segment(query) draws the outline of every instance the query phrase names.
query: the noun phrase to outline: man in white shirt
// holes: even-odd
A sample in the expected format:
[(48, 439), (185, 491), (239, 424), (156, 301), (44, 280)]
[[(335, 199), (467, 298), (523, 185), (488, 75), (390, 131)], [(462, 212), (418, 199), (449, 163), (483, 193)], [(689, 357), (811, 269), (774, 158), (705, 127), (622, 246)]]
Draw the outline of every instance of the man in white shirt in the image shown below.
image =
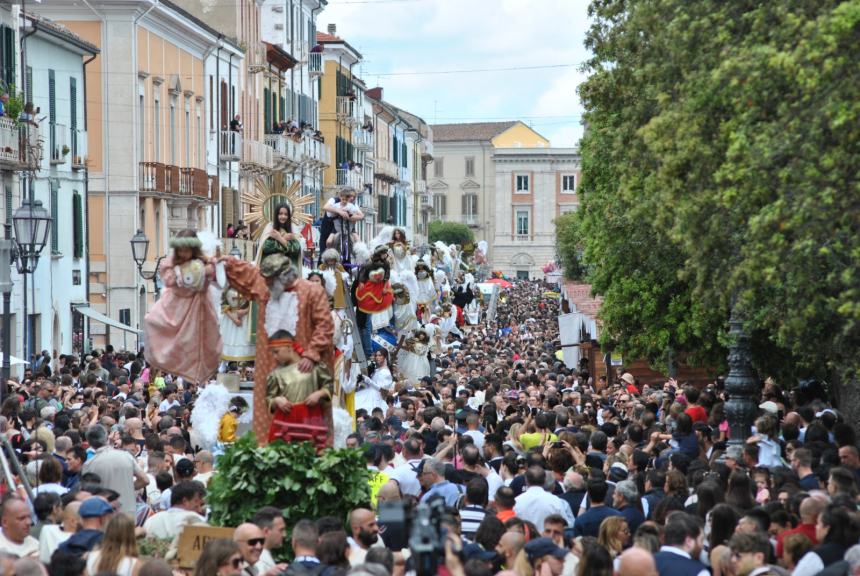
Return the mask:
[(162, 413), (166, 412), (174, 407), (178, 407), (181, 405), (176, 398), (176, 389), (171, 387), (172, 388), (166, 388), (164, 392), (166, 397), (162, 401), (159, 406), (159, 412)]
[(206, 519), (203, 515), (203, 509), (205, 502), (206, 489), (201, 483), (194, 481), (187, 481), (173, 485), (171, 493), (171, 506), (168, 510), (157, 513), (148, 519), (144, 525), (144, 529), (147, 535), (161, 539), (174, 539), (186, 525), (197, 524), (207, 524)]
[(281, 509), (269, 506), (258, 509), (250, 521), (260, 528), (263, 532), (265, 540), (264, 547), (259, 560), (255, 565), (258, 573), (262, 574), (274, 568), (276, 564), (272, 555), (271, 550), (277, 550), (281, 548), (283, 544), (285, 536), (285, 520)]
[(546, 472), (541, 466), (532, 466), (526, 470), (526, 481), (527, 489), (517, 497), (514, 511), (517, 517), (531, 522), (538, 527), (543, 527), (545, 518), (553, 514), (558, 514), (566, 519), (570, 528), (574, 525), (570, 507), (559, 498), (544, 489), (546, 481)]
[(16, 497), (11, 497), (3, 504), (0, 519), (2, 526), (0, 533), (0, 552), (21, 557), (37, 557), (39, 550), (39, 541), (29, 534), (32, 523), (30, 509), (24, 500)]
[(421, 486), (417, 475), (417, 471), (424, 457), (422, 448), (420, 442), (414, 439), (409, 439), (403, 443), (402, 451), (402, 455), (405, 460), (405, 464), (390, 468), (385, 471), (389, 478), (396, 480), (400, 486), (400, 490), (403, 495), (413, 497), (416, 501), (421, 493)]

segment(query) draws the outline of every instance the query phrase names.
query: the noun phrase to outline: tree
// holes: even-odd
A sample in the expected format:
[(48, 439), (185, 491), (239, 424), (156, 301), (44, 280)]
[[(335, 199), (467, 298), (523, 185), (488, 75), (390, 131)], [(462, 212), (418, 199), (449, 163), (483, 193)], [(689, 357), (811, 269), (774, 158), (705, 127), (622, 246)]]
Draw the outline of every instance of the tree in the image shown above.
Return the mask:
[[(687, 346), (699, 339), (706, 350), (718, 351), (729, 308), (734, 302), (743, 312), (756, 342), (756, 363), (762, 373), (780, 375), (791, 385), (799, 375), (824, 375), (840, 382), (850, 381), (860, 365), (860, 175), (860, 103), (856, 97), (860, 51), (860, 0), (793, 0), (783, 3), (659, 0), (594, 0), (590, 9), (594, 23), (586, 40), (594, 56), (587, 66), (591, 78), (580, 88), (589, 128), (582, 145), (585, 196), (581, 213), (586, 262), (596, 291), (604, 295), (603, 321), (620, 346), (636, 348), (637, 336), (619, 324), (625, 310), (641, 310), (639, 344), (672, 340), (662, 333), (676, 321), (687, 325)], [(845, 399), (844, 383), (836, 391)]]
[(474, 236), (470, 228), (463, 223), (435, 221), (428, 224), (428, 238), (430, 243), (434, 243), (439, 240), (447, 245), (454, 244), (458, 244), (462, 246), (475, 243)]
[(560, 262), (566, 278), (572, 280), (583, 280), (586, 272), (582, 262), (582, 255), (584, 248), (584, 244), (581, 234), (579, 220), (574, 212), (569, 212), (558, 217), (554, 222)]

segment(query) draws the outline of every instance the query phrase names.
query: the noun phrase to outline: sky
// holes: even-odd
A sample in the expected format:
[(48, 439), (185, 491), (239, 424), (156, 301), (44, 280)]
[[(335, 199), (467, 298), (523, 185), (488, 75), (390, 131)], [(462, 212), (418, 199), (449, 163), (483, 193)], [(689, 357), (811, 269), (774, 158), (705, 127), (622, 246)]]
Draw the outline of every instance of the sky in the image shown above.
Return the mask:
[[(385, 100), (421, 117), (430, 124), (514, 120), (521, 120), (549, 139), (553, 147), (574, 147), (582, 134), (581, 118), (582, 109), (575, 89), (585, 77), (579, 68), (589, 55), (582, 43), (588, 26), (586, 0), (331, 0), (318, 18), (318, 29), (326, 32), (330, 23), (336, 24), (338, 34), (363, 55), (364, 62), (355, 70), (369, 87), (383, 86)], [(495, 71), (439, 74), (435, 72), (491, 69)]]

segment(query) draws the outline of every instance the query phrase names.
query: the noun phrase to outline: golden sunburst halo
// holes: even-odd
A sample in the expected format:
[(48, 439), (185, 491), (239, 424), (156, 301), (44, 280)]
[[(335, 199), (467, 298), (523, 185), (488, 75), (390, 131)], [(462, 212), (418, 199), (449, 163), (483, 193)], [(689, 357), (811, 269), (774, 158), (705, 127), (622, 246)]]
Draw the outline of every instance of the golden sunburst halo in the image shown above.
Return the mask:
[(285, 203), (290, 206), (292, 215), (292, 222), (300, 228), (313, 221), (313, 216), (305, 211), (305, 207), (314, 204), (314, 196), (310, 194), (302, 194), (300, 181), (294, 181), (287, 186), (283, 172), (276, 172), (267, 177), (257, 176), (255, 183), (255, 189), (251, 192), (242, 193), (242, 202), (249, 205), (250, 211), (245, 216), (245, 221), (254, 231), (254, 238), (258, 239), (267, 223), (273, 220), (275, 206)]

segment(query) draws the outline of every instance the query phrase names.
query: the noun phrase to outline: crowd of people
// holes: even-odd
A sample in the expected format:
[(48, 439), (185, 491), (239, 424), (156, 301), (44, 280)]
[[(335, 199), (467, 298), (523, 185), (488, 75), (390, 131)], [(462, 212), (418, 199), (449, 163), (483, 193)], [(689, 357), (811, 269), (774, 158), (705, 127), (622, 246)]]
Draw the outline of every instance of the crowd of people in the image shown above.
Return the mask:
[[(493, 320), (449, 332), (441, 346), (423, 349), (431, 371), (415, 379), (414, 367), (401, 372), (402, 355), (373, 351), (378, 370), (388, 372), (388, 386), (372, 386), (373, 398), (355, 411), (355, 427), (345, 444), (362, 451), (372, 476), (368, 506), (352, 510), (347, 518), (285, 518), (280, 510), (264, 506), (235, 529), (233, 540), (209, 540), (193, 572), (197, 575), (357, 574), (379, 576), (421, 572), (407, 526), (391, 520), (390, 510), (401, 510), (407, 518), (432, 505), (439, 515), (438, 573), (470, 576), (507, 575), (734, 576), (860, 574), (860, 521), (857, 510), (860, 461), (855, 430), (815, 386), (789, 391), (769, 380), (764, 383), (753, 434), (741, 444), (728, 443), (724, 388), (720, 379), (702, 386), (668, 380), (658, 385), (642, 383), (625, 370), (607, 379), (586, 363), (570, 368), (559, 359), (558, 300), (542, 282), (518, 281), (501, 295)], [(195, 383), (148, 366), (145, 355), (107, 349), (84, 356), (43, 354), (10, 389), (0, 411), (0, 426), (23, 468), (18, 487), (6, 491), (0, 511), (0, 562), (3, 574), (171, 574), (177, 568), (161, 559), (144, 559), (140, 538), (174, 540), (186, 525), (207, 523), (207, 484), (218, 468), (214, 455), (193, 445), (190, 413), (200, 391)], [(32, 501), (22, 485), (32, 487)]]

